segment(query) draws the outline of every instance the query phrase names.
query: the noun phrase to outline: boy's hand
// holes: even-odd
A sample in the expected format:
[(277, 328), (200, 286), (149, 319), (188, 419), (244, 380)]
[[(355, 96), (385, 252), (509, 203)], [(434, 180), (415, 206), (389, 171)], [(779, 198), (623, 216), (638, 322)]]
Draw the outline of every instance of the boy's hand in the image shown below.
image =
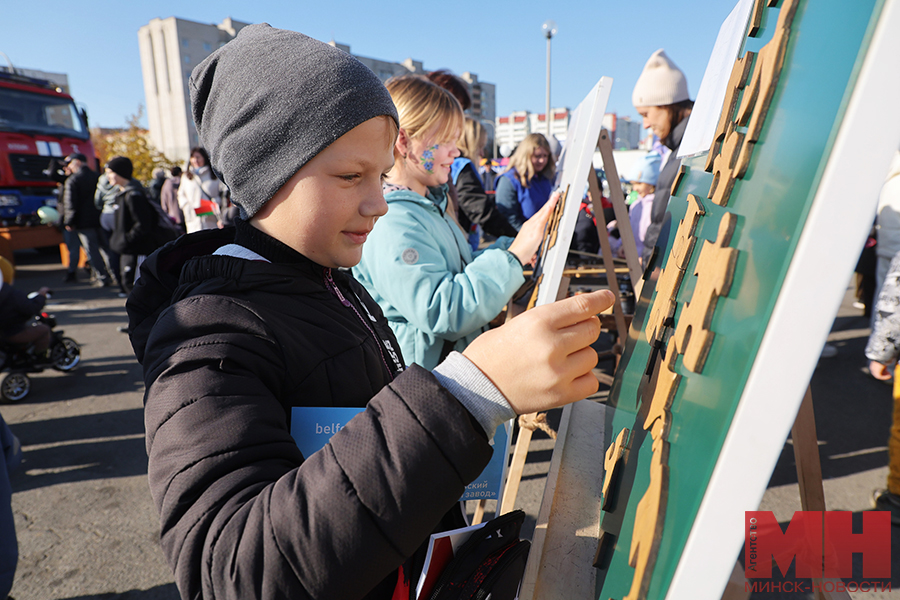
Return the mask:
[(522, 265), (528, 265), (533, 262), (535, 255), (543, 240), (543, 236), (546, 225), (560, 196), (560, 192), (554, 192), (542, 208), (524, 223), (521, 229), (507, 250), (516, 256)]
[(891, 379), (892, 373), (889, 366), (876, 361), (870, 361), (869, 366), (869, 371), (874, 378), (883, 381), (887, 381)]
[(604, 290), (572, 297), (550, 304), (537, 307), (518, 316), (501, 327), (484, 333), (469, 345), (463, 354), (483, 372), (505, 396), (517, 414), (527, 414), (559, 406), (582, 399), (596, 392), (599, 384), (591, 371), (597, 365), (597, 354), (590, 346), (600, 334), (600, 321), (595, 315), (611, 306), (614, 300), (612, 292)]

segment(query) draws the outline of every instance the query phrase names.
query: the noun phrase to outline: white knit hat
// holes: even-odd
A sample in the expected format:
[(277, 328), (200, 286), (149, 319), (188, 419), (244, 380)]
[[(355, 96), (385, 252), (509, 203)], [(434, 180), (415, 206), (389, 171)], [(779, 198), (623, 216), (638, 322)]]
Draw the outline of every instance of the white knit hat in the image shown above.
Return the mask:
[(685, 75), (671, 60), (662, 49), (658, 49), (648, 60), (634, 88), (632, 99), (634, 107), (651, 106), (664, 106), (677, 103), (689, 99), (689, 95)]

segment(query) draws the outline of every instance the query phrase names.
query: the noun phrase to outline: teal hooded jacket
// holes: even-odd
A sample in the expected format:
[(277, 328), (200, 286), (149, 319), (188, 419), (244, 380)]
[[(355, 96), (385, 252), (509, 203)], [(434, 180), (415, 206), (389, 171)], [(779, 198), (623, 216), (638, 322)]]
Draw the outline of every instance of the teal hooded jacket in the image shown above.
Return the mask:
[(362, 283), (381, 307), (398, 340), (407, 364), (416, 363), (429, 370), (436, 367), (445, 351), (445, 340), (450, 342), (447, 349), (461, 351), (483, 331), (491, 320), (496, 317), (525, 280), (519, 260), (507, 250), (513, 238), (503, 237), (487, 249), (473, 253), (460, 227), (446, 212), (447, 200), (446, 185), (429, 189), (427, 198), (406, 188), (385, 193), (389, 207), (387, 214), (380, 218), (364, 245), (361, 262), (353, 269), (354, 276)]

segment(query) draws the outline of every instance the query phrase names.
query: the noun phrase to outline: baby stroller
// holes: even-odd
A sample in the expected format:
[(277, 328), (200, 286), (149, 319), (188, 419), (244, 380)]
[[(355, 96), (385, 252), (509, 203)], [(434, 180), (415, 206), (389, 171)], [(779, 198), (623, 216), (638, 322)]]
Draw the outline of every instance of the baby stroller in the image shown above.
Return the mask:
[(63, 331), (54, 329), (56, 325), (55, 316), (43, 312), (33, 318), (51, 328), (51, 340), (47, 352), (42, 355), (35, 355), (27, 351), (26, 347), (10, 343), (0, 338), (0, 398), (6, 402), (16, 402), (28, 396), (31, 385), (29, 374), (42, 372), (45, 368), (52, 368), (64, 372), (72, 371), (80, 362), (80, 346), (75, 340), (63, 336)]

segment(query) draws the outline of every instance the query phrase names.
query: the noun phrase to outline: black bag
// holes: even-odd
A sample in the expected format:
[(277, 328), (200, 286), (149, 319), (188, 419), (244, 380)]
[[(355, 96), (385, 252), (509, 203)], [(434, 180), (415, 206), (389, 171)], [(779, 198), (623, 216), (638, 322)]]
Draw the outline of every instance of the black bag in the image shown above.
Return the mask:
[(493, 600), (512, 600), (516, 597), (524, 572), (530, 545), (530, 541), (518, 539), (525, 515), (522, 510), (515, 510), (488, 522), (465, 542), (446, 566), (428, 600), (483, 600), (489, 596)]
[(155, 241), (158, 247), (176, 239), (183, 233), (179, 225), (174, 222), (160, 205), (150, 200), (149, 204), (154, 210), (157, 218), (153, 235)]

